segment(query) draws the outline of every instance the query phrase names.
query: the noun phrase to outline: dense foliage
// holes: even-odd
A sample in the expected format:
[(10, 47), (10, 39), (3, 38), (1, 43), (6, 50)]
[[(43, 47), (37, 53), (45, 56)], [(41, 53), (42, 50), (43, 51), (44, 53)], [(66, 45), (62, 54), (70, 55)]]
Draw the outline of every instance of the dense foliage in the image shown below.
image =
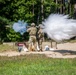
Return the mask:
[[(23, 20), (26, 21), (29, 25), (31, 22), (35, 22), (36, 24), (37, 25), (43, 21), (41, 20), (43, 20), (47, 17), (52, 13), (56, 13), (58, 12), (59, 14), (60, 10), (60, 7), (61, 9), (64, 4), (54, 2), (56, 1), (54, 0), (0, 0), (0, 41), (22, 41), (22, 38), (20, 34), (15, 32), (12, 28), (13, 23), (19, 20)], [(65, 3), (66, 10), (65, 13), (66, 15), (68, 12), (68, 3)], [(28, 33), (25, 33), (25, 36), (23, 40), (27, 40), (28, 38)], [(74, 10), (70, 10), (72, 11), (70, 14), (73, 15), (73, 11)], [(74, 0), (73, 0), (73, 4), (74, 4)], [(63, 11), (62, 13), (64, 13)], [(73, 9), (73, 6), (72, 7)]]

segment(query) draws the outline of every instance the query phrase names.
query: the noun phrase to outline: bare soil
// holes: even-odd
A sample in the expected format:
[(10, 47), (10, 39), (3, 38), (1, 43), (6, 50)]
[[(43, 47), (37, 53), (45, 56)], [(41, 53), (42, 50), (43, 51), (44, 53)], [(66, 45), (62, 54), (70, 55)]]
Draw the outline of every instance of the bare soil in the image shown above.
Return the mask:
[[(76, 43), (65, 43), (57, 44), (57, 48), (59, 49), (56, 49), (55, 43), (54, 41), (53, 46), (54, 50), (50, 50), (41, 52), (28, 52), (22, 51), (20, 52), (16, 51), (12, 51), (10, 50), (9, 52), (9, 50), (5, 52), (1, 52), (0, 55), (1, 56), (6, 56), (10, 57), (13, 56), (17, 56), (29, 54), (44, 54), (48, 57), (55, 58), (76, 58)], [(44, 49), (44, 48), (47, 44), (50, 48), (51, 47), (51, 43), (49, 42), (44, 42), (43, 45), (43, 51)]]

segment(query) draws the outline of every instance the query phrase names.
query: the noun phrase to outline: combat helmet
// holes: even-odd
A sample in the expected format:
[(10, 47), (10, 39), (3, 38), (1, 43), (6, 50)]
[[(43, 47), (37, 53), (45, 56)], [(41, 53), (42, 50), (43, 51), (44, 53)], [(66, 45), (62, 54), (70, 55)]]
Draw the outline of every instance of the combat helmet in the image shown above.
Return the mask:
[(35, 23), (31, 23), (31, 26), (35, 26)]

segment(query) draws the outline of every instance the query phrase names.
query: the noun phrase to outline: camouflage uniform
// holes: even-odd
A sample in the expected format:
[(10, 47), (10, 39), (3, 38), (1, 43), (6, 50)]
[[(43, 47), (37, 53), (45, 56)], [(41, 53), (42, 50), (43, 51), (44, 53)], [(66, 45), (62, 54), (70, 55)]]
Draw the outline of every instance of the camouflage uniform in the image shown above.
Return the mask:
[(37, 28), (35, 27), (35, 23), (32, 23), (30, 28), (27, 29), (27, 33), (28, 31), (30, 36), (29, 39), (29, 43), (28, 41), (29, 45), (29, 48), (27, 48), (31, 51), (35, 51), (36, 49), (36, 36)]
[(41, 24), (39, 24), (38, 36), (38, 45), (41, 52), (42, 50), (42, 44), (44, 35), (42, 31)]

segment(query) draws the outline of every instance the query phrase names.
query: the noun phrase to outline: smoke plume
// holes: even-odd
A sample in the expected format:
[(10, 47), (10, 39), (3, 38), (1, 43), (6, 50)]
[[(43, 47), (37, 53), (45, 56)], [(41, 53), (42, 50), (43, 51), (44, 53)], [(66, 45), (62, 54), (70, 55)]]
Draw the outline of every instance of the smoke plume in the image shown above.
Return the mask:
[(43, 26), (43, 32), (47, 34), (49, 38), (50, 38), (57, 42), (61, 42), (61, 41), (69, 39), (75, 36), (76, 36), (76, 20), (72, 19), (71, 18), (70, 20), (68, 15), (56, 14), (52, 14), (46, 19), (44, 19), (46, 20), (42, 22)]
[(18, 22), (17, 22), (13, 24), (13, 28), (15, 32), (19, 32), (22, 36), (24, 33), (25, 31), (26, 33), (27, 27), (26, 29), (27, 23), (23, 21), (25, 20), (20, 21), (19, 19)]

